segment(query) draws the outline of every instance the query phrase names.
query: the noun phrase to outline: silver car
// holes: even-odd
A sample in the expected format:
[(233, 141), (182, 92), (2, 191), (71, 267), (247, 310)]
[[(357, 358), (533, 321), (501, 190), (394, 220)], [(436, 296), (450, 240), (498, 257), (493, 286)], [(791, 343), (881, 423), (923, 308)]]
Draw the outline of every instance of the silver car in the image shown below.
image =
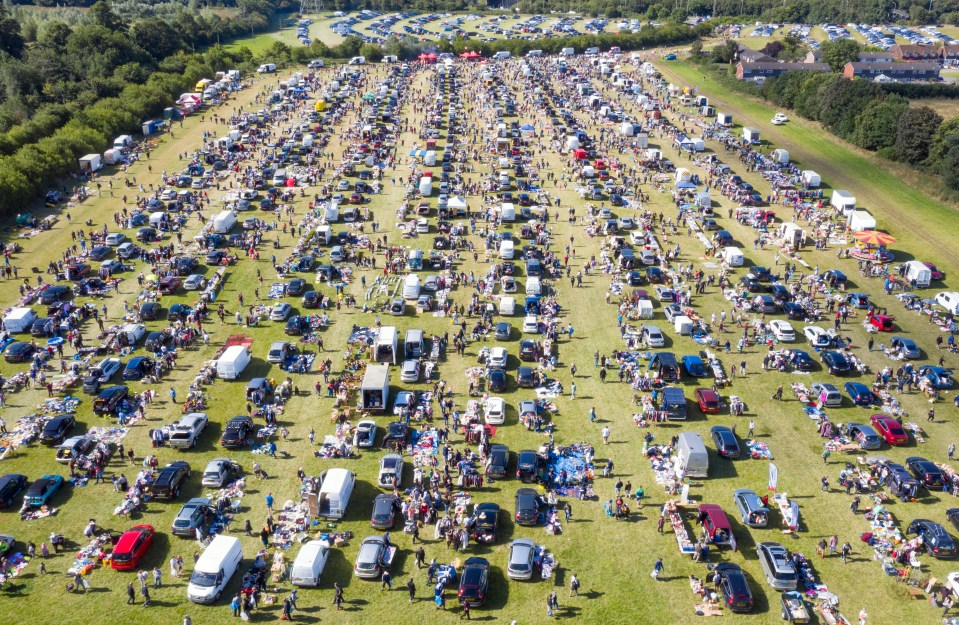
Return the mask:
[(183, 288), (188, 291), (200, 290), (206, 287), (206, 281), (203, 275), (197, 274), (191, 274), (183, 281)]
[(354, 566), (354, 573), (358, 578), (367, 579), (372, 579), (379, 578), (384, 567), (384, 558), (387, 554), (386, 542), (382, 536), (369, 536), (362, 541)]
[(512, 579), (521, 580), (528, 580), (532, 578), (534, 570), (534, 558), (536, 551), (536, 545), (532, 540), (524, 539), (514, 539), (510, 545), (507, 568), (507, 576)]
[(284, 321), (289, 317), (292, 312), (292, 306), (288, 303), (281, 303), (274, 306), (271, 310), (270, 315), (270, 319), (274, 321)]
[(402, 362), (400, 378), (402, 382), (414, 383), (418, 382), (420, 378), (421, 368), (420, 361), (411, 359)]

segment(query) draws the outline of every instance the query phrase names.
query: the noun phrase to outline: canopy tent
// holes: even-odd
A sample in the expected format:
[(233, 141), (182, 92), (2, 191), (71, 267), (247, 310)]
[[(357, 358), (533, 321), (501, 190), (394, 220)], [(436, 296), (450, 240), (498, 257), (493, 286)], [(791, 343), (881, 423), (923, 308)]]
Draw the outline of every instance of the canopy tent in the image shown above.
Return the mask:
[(895, 242), (896, 238), (889, 234), (874, 230), (863, 230), (852, 234), (853, 238), (860, 242), (870, 246), (887, 246)]
[(410, 151), (409, 156), (414, 157), (421, 158), (425, 157), (428, 151), (429, 150), (417, 150), (415, 149)]
[(460, 196), (451, 196), (448, 201), (448, 205), (449, 209), (454, 210), (465, 210), (468, 204), (466, 199)]

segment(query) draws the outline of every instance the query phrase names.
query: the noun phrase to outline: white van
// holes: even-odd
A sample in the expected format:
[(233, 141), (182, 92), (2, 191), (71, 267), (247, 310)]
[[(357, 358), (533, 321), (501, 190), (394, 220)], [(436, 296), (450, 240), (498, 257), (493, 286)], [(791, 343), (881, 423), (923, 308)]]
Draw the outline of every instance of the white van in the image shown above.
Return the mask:
[(955, 315), (959, 313), (959, 292), (940, 292), (935, 297), (935, 302), (940, 306), (944, 308), (949, 312)]
[(234, 345), (227, 348), (216, 362), (216, 369), (218, 377), (225, 380), (234, 380), (238, 378), (249, 363), (251, 359), (251, 354), (249, 348), (244, 345)]
[(127, 345), (133, 346), (137, 345), (146, 334), (146, 326), (142, 324), (127, 323), (120, 329), (119, 334), (122, 339), (125, 340)]
[(216, 215), (213, 220), (213, 224), (212, 228), (214, 233), (223, 234), (227, 234), (237, 224), (237, 218), (235, 213), (229, 210), (225, 210)]
[(284, 186), (286, 181), (287, 173), (285, 169), (279, 169), (274, 172), (272, 180), (272, 184), (275, 186)]
[(413, 300), (417, 299), (420, 295), (421, 287), (419, 275), (415, 274), (408, 274), (404, 280), (403, 291), (403, 295), (404, 299)]
[(931, 282), (931, 270), (922, 262), (913, 260), (906, 263), (906, 272), (905, 277), (911, 281), (915, 280), (916, 287), (928, 287)]
[(271, 73), (275, 72), (277, 68), (275, 64), (271, 63), (267, 63), (265, 64), (261, 64), (258, 68), (258, 73)]
[(678, 438), (677, 449), (677, 454), (680, 464), (688, 477), (699, 478), (707, 478), (709, 463), (707, 450), (700, 435), (692, 432), (681, 432)]
[(289, 577), (292, 584), (298, 586), (319, 586), (321, 577), (329, 556), (330, 544), (324, 540), (312, 540), (303, 545), (299, 552), (290, 569)]
[(332, 234), (331, 227), (327, 225), (318, 226), (315, 232), (315, 237), (316, 241), (320, 244), (329, 244), (332, 239)]
[(510, 59), (511, 53), (508, 51), (498, 51), (493, 57), (493, 59), (502, 61)]
[(526, 57), (539, 57), (543, 55), (543, 51), (538, 49), (534, 50), (531, 50), (526, 53)]
[(539, 277), (528, 277), (526, 281), (525, 289), (528, 296), (540, 296), (542, 293), (540, 279)]
[(38, 319), (38, 315), (33, 309), (24, 307), (12, 309), (3, 319), (4, 329), (11, 334), (29, 332), (34, 322)]
[(348, 63), (348, 65), (365, 65), (366, 61), (365, 57), (361, 56), (357, 56), (352, 58)]
[(323, 481), (318, 496), (318, 516), (324, 518), (335, 520), (343, 519), (355, 484), (355, 473), (344, 468), (334, 468), (324, 472)]
[(223, 592), (242, 561), (242, 550), (240, 540), (234, 536), (216, 535), (203, 552), (195, 564), (187, 589), (187, 598), (195, 603), (210, 604), (219, 600)]
[(571, 47), (566, 47), (562, 49), (560, 54), (564, 56), (571, 56), (575, 55), (575, 49)]
[(426, 345), (424, 339), (424, 332), (420, 329), (409, 329), (406, 333), (404, 343), (404, 351), (406, 359), (417, 359), (425, 356)]
[(499, 253), (499, 258), (507, 260), (513, 259), (515, 250), (514, 244), (512, 240), (504, 240), (500, 242)]
[(515, 314), (515, 298), (511, 296), (505, 296), (500, 299), (499, 304), (499, 314), (505, 316), (511, 316)]
[(742, 252), (738, 247), (733, 246), (729, 246), (722, 249), (722, 259), (731, 267), (738, 267), (744, 265), (744, 256)]
[(506, 222), (511, 222), (515, 221), (516, 217), (516, 213), (515, 206), (511, 203), (507, 202), (502, 204), (500, 213), (500, 217), (501, 221)]
[(398, 56), (394, 55), (385, 55), (381, 60), (382, 63), (394, 63), (398, 62)]

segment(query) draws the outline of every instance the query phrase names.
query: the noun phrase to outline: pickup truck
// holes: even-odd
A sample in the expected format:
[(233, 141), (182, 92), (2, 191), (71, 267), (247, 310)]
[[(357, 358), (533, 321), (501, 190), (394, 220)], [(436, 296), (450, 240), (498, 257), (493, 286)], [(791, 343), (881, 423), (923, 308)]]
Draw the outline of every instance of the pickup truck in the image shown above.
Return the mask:
[(207, 425), (208, 419), (206, 413), (190, 413), (172, 424), (169, 436), (169, 446), (178, 449), (187, 449), (195, 446), (199, 437)]

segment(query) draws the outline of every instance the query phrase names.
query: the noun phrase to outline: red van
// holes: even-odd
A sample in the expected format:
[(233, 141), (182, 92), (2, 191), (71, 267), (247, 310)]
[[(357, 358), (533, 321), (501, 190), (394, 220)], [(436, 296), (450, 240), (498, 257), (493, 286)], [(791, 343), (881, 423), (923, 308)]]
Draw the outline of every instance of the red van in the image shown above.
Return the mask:
[(701, 504), (699, 507), (699, 520), (704, 529), (708, 541), (714, 545), (721, 546), (732, 547), (734, 543), (734, 538), (731, 526), (725, 513), (719, 505), (713, 504)]

